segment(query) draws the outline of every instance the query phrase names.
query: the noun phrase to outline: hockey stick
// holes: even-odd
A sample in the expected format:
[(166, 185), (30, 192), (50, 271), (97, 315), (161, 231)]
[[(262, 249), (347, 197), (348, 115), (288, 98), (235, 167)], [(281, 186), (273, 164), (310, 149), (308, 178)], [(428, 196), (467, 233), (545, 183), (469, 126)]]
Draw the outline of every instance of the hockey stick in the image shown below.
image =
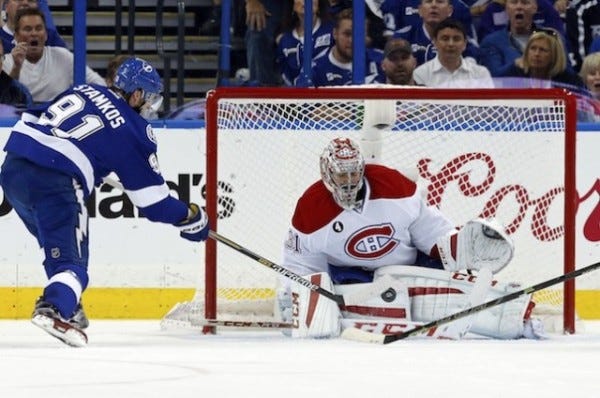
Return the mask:
[(262, 321), (238, 321), (216, 320), (203, 320), (198, 326), (209, 326), (232, 327), (240, 328), (275, 329), (285, 329), (298, 328), (291, 323), (282, 322)]
[(253, 259), (259, 263), (273, 270), (283, 276), (290, 279), (303, 286), (313, 291), (334, 301), (340, 306), (345, 306), (345, 301), (343, 295), (337, 295), (313, 283), (299, 275), (263, 257), (238, 244), (212, 230), (209, 233), (209, 237), (228, 246), (233, 249)]
[(412, 336), (426, 332), (430, 329), (435, 328), (458, 319), (472, 315), (479, 312), (499, 305), (515, 299), (525, 294), (530, 294), (546, 288), (566, 281), (600, 268), (600, 262), (593, 264), (534, 285), (514, 292), (498, 298), (439, 319), (424, 324), (408, 331), (402, 333), (386, 335), (367, 332), (354, 328), (349, 328), (344, 330), (342, 337), (348, 339), (358, 341), (380, 344), (388, 344)]
[[(259, 255), (212, 230), (209, 233), (209, 237), (228, 246), (233, 249), (253, 259), (263, 265), (307, 288), (334, 301), (341, 306), (345, 306), (346, 303), (342, 295), (337, 295), (319, 286), (283, 267)], [(107, 184), (124, 192), (126, 191), (121, 183), (109, 177), (106, 177), (102, 180)]]
[[(485, 302), (487, 294), (492, 285), (493, 274), (489, 267), (483, 267), (477, 274), (473, 287), (461, 309), (462, 310), (472, 308)], [(468, 332), (471, 328), (477, 316), (476, 314), (471, 315), (447, 324), (439, 329), (438, 335), (443, 335), (455, 339), (462, 339)]]

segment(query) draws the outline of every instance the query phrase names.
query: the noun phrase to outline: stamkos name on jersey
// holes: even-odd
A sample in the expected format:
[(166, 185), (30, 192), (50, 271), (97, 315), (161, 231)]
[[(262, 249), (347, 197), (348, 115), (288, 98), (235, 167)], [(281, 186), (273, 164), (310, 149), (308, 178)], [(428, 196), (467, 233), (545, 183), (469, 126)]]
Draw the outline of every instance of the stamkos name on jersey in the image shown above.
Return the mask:
[(121, 115), (119, 111), (112, 102), (112, 101), (99, 91), (88, 85), (80, 85), (73, 88), (73, 90), (81, 93), (88, 97), (96, 106), (101, 113), (107, 118), (112, 128), (117, 128), (126, 122), (125, 120)]

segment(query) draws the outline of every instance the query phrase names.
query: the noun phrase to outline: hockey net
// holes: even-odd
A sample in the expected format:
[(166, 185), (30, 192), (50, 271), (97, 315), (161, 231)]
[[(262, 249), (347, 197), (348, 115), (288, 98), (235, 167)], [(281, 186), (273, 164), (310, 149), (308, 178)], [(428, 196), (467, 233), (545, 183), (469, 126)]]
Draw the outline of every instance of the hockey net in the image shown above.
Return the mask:
[[(514, 240), (516, 249), (513, 262), (496, 277), (503, 281), (513, 281), (528, 286), (570, 271), (574, 268), (575, 160), (575, 101), (569, 94), (561, 90), (436, 90), (377, 86), (321, 89), (218, 89), (209, 93), (207, 101), (207, 175), (206, 206), (215, 231), (265, 258), (279, 264), (286, 234), (296, 202), (305, 189), (319, 179), (319, 156), (328, 141), (337, 136), (350, 137), (360, 143), (367, 160), (395, 168), (416, 180), (428, 205), (439, 207), (458, 227), (473, 218), (494, 216), (500, 220)], [(251, 321), (277, 321), (279, 316), (275, 298), (279, 275), (256, 261), (210, 239), (206, 244), (206, 263), (201, 285), (192, 301), (178, 304), (163, 320), (163, 325), (202, 326), (204, 319)], [(536, 307), (558, 315), (565, 332), (574, 332), (574, 281), (535, 293)]]

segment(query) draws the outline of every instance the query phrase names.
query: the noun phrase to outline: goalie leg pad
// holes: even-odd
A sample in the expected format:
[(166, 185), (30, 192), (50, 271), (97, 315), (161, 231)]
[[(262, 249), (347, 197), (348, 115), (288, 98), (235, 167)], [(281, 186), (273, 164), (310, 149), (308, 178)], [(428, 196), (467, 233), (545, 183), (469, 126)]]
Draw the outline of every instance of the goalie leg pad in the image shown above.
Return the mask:
[(369, 283), (364, 283), (344, 285), (336, 285), (335, 289), (338, 294), (343, 294), (346, 300), (346, 305), (342, 310), (342, 314), (344, 318), (351, 318), (374, 319), (387, 318), (411, 320), (410, 305), (407, 286), (402, 281), (394, 279), (388, 275), (382, 275), (374, 278), (373, 282)]
[[(455, 313), (464, 309), (465, 301), (473, 287), (476, 277), (466, 274), (413, 266), (387, 266), (377, 270), (376, 275), (386, 273), (400, 280), (407, 285), (411, 302), (412, 321), (430, 322)], [(524, 319), (528, 317), (532, 306), (531, 295), (523, 295), (516, 299), (475, 314), (476, 318), (470, 330), (474, 333), (489, 337), (501, 339), (513, 339), (523, 337), (524, 327)], [(486, 302), (520, 289), (517, 284), (493, 281), (486, 298)]]
[[(295, 326), (292, 330), (292, 337), (299, 338), (323, 338), (338, 337), (341, 332), (341, 313), (337, 303), (305, 287), (298, 284), (291, 284), (292, 322)], [(329, 291), (333, 291), (333, 284), (330, 277), (327, 273), (317, 273), (304, 276), (314, 284), (318, 285)]]

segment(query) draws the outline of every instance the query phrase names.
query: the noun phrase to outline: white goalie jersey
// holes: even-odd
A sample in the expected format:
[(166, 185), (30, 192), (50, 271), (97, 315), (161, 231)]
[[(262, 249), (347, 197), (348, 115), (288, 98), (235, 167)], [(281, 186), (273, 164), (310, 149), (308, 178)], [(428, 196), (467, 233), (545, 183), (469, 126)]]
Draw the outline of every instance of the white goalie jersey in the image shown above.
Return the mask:
[[(292, 320), (297, 329), (291, 333), (296, 337), (334, 337), (340, 334), (341, 318), (355, 326), (369, 319), (389, 326), (399, 321), (411, 326), (416, 322), (427, 322), (481, 303), (487, 298), (497, 298), (510, 290), (511, 284), (492, 285), (492, 274), (506, 266), (512, 257), (512, 243), (501, 227), (485, 220), (472, 220), (459, 232), (439, 210), (426, 205), (417, 191), (415, 183), (393, 169), (378, 165), (366, 165), (363, 186), (358, 205), (351, 209), (341, 208), (322, 181), (313, 184), (298, 201), (284, 249), (284, 266), (297, 274), (320, 280), (319, 284), (344, 295), (345, 305), (339, 308), (336, 303), (294, 283), (291, 287)], [(470, 330), (480, 334), (496, 338), (517, 338), (524, 335), (530, 306), (530, 294), (496, 309), (442, 331), (442, 337), (461, 338)], [(350, 285), (335, 285), (330, 276), (330, 266), (356, 268), (374, 272), (374, 280)], [(427, 254), (446, 253), (441, 259), (446, 270), (434, 270), (422, 267), (398, 267), (397, 264), (412, 265), (417, 259), (418, 251)], [(487, 277), (476, 283), (455, 271), (461, 269), (484, 270)], [(427, 292), (423, 297), (418, 292)]]
[(416, 184), (397, 171), (384, 166), (371, 164), (365, 166), (364, 199), (357, 210), (345, 210), (338, 206), (321, 180), (310, 186), (298, 201), (284, 248), (283, 264), (292, 271), (303, 275), (328, 271), (328, 265), (356, 267), (373, 270), (385, 265), (396, 264), (415, 264), (418, 250), (428, 255), (439, 238), (452, 232), (456, 229), (444, 215), (435, 208), (427, 206), (418, 193)]

